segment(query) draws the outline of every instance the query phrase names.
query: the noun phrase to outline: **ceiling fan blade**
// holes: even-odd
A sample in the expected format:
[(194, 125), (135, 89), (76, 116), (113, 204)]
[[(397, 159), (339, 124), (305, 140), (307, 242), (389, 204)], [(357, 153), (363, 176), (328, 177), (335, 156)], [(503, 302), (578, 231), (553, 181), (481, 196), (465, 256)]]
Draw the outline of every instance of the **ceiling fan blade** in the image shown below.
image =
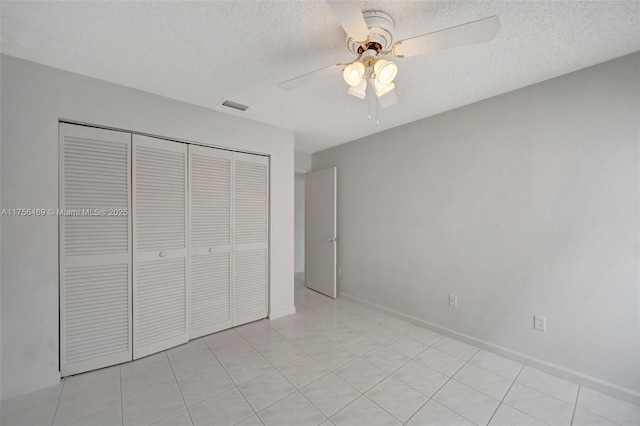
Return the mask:
[(407, 57), (430, 53), (440, 50), (478, 43), (491, 40), (496, 36), (500, 26), (499, 18), (495, 16), (490, 17), (446, 29), (403, 40), (394, 45), (393, 52), (397, 57)]
[(327, 2), (332, 9), (334, 14), (348, 36), (355, 40), (353, 41), (362, 42), (366, 41), (369, 36), (369, 30), (357, 1), (353, 0), (327, 0)]
[(342, 71), (341, 64), (334, 64), (327, 67), (322, 68), (308, 73), (280, 83), (278, 85), (281, 89), (286, 90), (291, 90), (307, 84), (319, 78), (325, 77), (340, 73)]

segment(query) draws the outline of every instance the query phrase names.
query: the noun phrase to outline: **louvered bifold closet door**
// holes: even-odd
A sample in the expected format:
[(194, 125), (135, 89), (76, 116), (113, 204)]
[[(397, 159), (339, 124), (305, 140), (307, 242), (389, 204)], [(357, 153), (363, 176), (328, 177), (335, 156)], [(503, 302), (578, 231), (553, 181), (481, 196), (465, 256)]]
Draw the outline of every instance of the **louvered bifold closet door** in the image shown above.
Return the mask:
[(231, 210), (232, 152), (218, 149), (189, 145), (190, 231), (190, 280), (191, 294), (190, 335), (191, 339), (216, 332), (231, 327)]
[(132, 360), (131, 307), (131, 296), (130, 171), (131, 134), (62, 123), (59, 128), (60, 148), (59, 238), (60, 244), (60, 358), (61, 375), (66, 376)]
[(233, 153), (234, 178), (233, 195), (234, 204), (233, 217), (233, 242), (233, 296), (232, 300), (233, 312), (233, 326), (264, 318), (268, 315), (268, 269), (269, 255), (268, 251), (269, 199), (269, 157), (239, 153)]
[(187, 148), (185, 144), (137, 135), (133, 135), (133, 189), (134, 211), (133, 240), (133, 283), (134, 349), (133, 354), (135, 359), (184, 343), (188, 341), (188, 244), (187, 231), (188, 227), (187, 206)]

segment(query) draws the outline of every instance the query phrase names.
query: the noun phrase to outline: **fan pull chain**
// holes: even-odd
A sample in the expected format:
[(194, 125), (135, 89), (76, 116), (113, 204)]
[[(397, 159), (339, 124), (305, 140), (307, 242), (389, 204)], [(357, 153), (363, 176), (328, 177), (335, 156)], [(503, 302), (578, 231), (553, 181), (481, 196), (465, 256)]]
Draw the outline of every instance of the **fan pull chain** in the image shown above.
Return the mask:
[(376, 100), (376, 124), (378, 127), (380, 123), (379, 120), (379, 103), (377, 97)]
[[(371, 110), (371, 104), (373, 96), (372, 93), (369, 97), (368, 95), (368, 119), (370, 120), (372, 119)], [(369, 88), (367, 84), (366, 92), (367, 91), (369, 91)]]

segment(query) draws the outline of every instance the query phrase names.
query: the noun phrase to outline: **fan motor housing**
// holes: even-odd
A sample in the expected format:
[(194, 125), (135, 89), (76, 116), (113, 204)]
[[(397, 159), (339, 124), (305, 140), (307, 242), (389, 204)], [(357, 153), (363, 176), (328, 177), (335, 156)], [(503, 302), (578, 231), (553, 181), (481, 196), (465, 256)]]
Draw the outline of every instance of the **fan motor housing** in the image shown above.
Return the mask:
[(391, 49), (393, 42), (394, 23), (390, 15), (381, 11), (372, 10), (363, 12), (364, 19), (370, 32), (370, 39), (363, 49), (362, 44), (358, 43), (347, 37), (347, 47), (350, 52), (357, 55), (372, 49), (378, 52)]

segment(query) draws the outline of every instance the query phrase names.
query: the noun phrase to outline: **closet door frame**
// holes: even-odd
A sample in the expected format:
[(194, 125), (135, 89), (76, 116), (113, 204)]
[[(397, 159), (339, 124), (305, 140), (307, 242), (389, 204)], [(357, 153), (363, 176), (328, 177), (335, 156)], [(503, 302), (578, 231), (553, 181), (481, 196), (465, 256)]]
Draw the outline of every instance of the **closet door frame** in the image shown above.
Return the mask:
[[(59, 232), (59, 298), (60, 370), (64, 376), (114, 365), (140, 358), (187, 342), (199, 336), (191, 336), (191, 255), (196, 254), (191, 252), (191, 226), (190, 149), (214, 149), (229, 153), (231, 160), (230, 228), (230, 320), (227, 326), (210, 332), (212, 333), (268, 317), (270, 310), (271, 211), (271, 173), (270, 156), (263, 154), (238, 151), (229, 148), (193, 143), (114, 128), (97, 126), (65, 120), (59, 122), (59, 207), (64, 209), (64, 143), (63, 126), (71, 126), (89, 134), (100, 132), (125, 134), (128, 138), (128, 152), (129, 170), (127, 178), (129, 191), (128, 238), (129, 253), (125, 262), (122, 254), (93, 256), (92, 263), (87, 263), (81, 259), (72, 259), (64, 255), (64, 216), (58, 216)], [(135, 324), (135, 309), (137, 298), (134, 282), (137, 263), (159, 259), (157, 252), (138, 252), (136, 245), (135, 207), (136, 193), (136, 160), (135, 145), (144, 145), (156, 148), (160, 144), (168, 150), (185, 153), (185, 249), (166, 249), (164, 259), (185, 257), (185, 309), (186, 338), (182, 336), (157, 344), (145, 346), (144, 351), (136, 350), (135, 344), (137, 332)], [(90, 360), (70, 369), (65, 363), (65, 324), (63, 316), (65, 312), (65, 304), (64, 271), (67, 266), (104, 265), (112, 264), (115, 258), (129, 265), (128, 276), (128, 353), (111, 355), (106, 360)], [(265, 164), (267, 168), (266, 179), (266, 242), (235, 244), (235, 207), (236, 201), (235, 180), (237, 160)], [(265, 292), (265, 308), (264, 315), (257, 317), (236, 317), (234, 313), (235, 291), (235, 268), (234, 259), (238, 244), (242, 250), (266, 249)], [(217, 248), (213, 247), (213, 253), (219, 252)]]
[[(59, 190), (58, 204), (59, 262), (59, 366), (62, 377), (126, 362), (132, 360), (133, 352), (132, 287), (133, 282), (132, 243), (132, 172), (131, 168), (132, 150), (132, 136), (130, 132), (91, 127), (63, 122), (59, 122), (59, 160), (58, 164)], [(109, 254), (85, 256), (65, 256), (65, 216), (59, 212), (67, 208), (64, 201), (65, 197), (65, 136), (71, 131), (79, 138), (95, 139), (97, 135), (104, 135), (103, 140), (113, 139), (115, 135), (121, 139), (120, 143), (127, 146), (128, 169), (127, 178), (127, 186), (129, 193), (127, 222), (128, 220), (128, 252), (124, 254)], [(128, 347), (127, 351), (89, 360), (69, 364), (65, 363), (66, 357), (66, 323), (65, 319), (66, 307), (66, 287), (65, 272), (67, 268), (72, 267), (113, 265), (118, 263), (128, 265)]]
[(134, 133), (132, 137), (131, 148), (131, 186), (133, 215), (137, 214), (135, 205), (137, 173), (136, 162), (136, 146), (156, 148), (162, 145), (162, 149), (185, 154), (185, 173), (184, 177), (185, 185), (185, 247), (181, 249), (170, 249), (162, 251), (163, 255), (155, 251), (148, 251), (141, 254), (137, 249), (137, 232), (135, 224), (135, 217), (131, 220), (132, 226), (133, 247), (132, 254), (132, 277), (135, 282), (137, 263), (158, 260), (161, 255), (163, 259), (185, 258), (185, 275), (186, 283), (185, 288), (186, 314), (186, 336), (180, 336), (151, 345), (143, 346), (144, 350), (136, 347), (136, 338), (138, 334), (135, 323), (135, 312), (137, 299), (135, 283), (132, 289), (133, 337), (133, 356), (134, 360), (189, 342), (190, 318), (190, 273), (189, 250), (190, 244), (189, 231), (190, 227), (189, 220), (189, 201), (190, 195), (188, 177), (188, 148), (186, 143), (179, 142), (142, 135)]

